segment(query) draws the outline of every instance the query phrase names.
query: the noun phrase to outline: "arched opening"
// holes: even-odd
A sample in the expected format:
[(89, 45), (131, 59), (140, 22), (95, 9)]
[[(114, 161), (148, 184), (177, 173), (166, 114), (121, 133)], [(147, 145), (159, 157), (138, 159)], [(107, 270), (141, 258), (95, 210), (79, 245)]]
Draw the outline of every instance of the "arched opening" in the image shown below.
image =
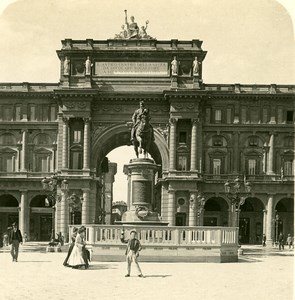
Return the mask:
[(246, 199), (244, 204), (240, 206), (239, 225), (239, 235), (240, 243), (245, 244), (261, 244), (263, 233), (263, 214), (264, 206), (262, 202), (259, 198), (254, 197), (250, 197)]
[[(112, 218), (112, 203), (114, 202), (127, 200), (127, 177), (123, 172), (123, 166), (129, 163), (130, 159), (137, 158), (133, 147), (130, 141), (130, 129), (123, 123), (101, 131), (94, 142), (92, 153), (91, 162), (96, 168), (96, 175), (99, 180), (96, 190), (96, 195), (97, 209), (95, 213), (95, 223), (103, 223), (110, 224), (114, 218)], [(149, 153), (149, 157), (153, 159), (155, 163), (161, 166), (156, 175), (158, 177), (162, 177), (162, 170), (167, 169), (168, 167), (168, 149), (167, 144), (163, 136), (156, 130), (154, 130), (155, 142), (152, 143)], [(157, 206), (153, 209), (160, 211), (160, 206), (161, 200), (158, 196), (154, 198), (157, 199)], [(156, 187), (154, 192), (158, 195), (161, 195), (160, 187)]]
[(37, 195), (31, 199), (30, 204), (30, 212), (31, 210), (30, 219), (30, 224), (29, 229), (30, 227), (29, 239), (33, 241), (48, 241), (50, 238), (52, 227), (52, 218), (53, 208), (49, 207), (46, 207), (45, 203), (46, 195)]
[(204, 218), (203, 225), (206, 226), (228, 226), (228, 205), (226, 201), (226, 200), (221, 197), (212, 197), (206, 201), (204, 208)]
[(19, 223), (19, 217), (18, 210), (19, 204), (17, 200), (13, 195), (9, 194), (4, 194), (0, 196), (0, 234), (2, 238), (1, 234), (7, 231), (8, 227), (10, 227), (13, 222)]
[(292, 198), (283, 198), (276, 204), (275, 209), (276, 213), (279, 217), (279, 225), (278, 232), (282, 232), (285, 238), (286, 238), (288, 234), (291, 234), (291, 236), (294, 236), (294, 199)]

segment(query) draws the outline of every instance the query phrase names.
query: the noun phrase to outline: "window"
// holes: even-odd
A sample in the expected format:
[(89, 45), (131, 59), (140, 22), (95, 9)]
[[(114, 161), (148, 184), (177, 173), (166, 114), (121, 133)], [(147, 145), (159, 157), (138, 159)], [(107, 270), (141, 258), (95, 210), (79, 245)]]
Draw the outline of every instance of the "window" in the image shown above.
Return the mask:
[(48, 105), (43, 105), (39, 108), (41, 108), (40, 117), (41, 115), (41, 120), (44, 121), (48, 121), (48, 115), (49, 109)]
[(81, 138), (82, 134), (81, 130), (74, 130), (73, 135), (73, 143), (81, 143)]
[(256, 160), (254, 159), (249, 159), (248, 162), (248, 174), (251, 175), (255, 175), (256, 173)]
[(187, 133), (182, 131), (183, 132), (179, 132), (179, 143), (187, 143)]
[(241, 123), (246, 123), (247, 121), (247, 112), (246, 108), (242, 108), (241, 111)]
[(12, 108), (8, 106), (4, 106), (3, 111), (3, 121), (12, 121), (13, 117), (12, 119)]
[(73, 150), (71, 154), (72, 154), (71, 161), (71, 169), (82, 169), (83, 167), (83, 162), (82, 151)]
[(231, 108), (227, 108), (227, 122), (228, 124), (232, 123), (232, 109)]
[(215, 123), (221, 123), (221, 110), (217, 109), (216, 111), (215, 109)]
[(278, 123), (283, 123), (283, 112), (282, 108), (279, 108), (278, 111)]
[(205, 117), (206, 123), (211, 123), (211, 109), (210, 108), (206, 108), (206, 113)]
[(220, 175), (221, 173), (221, 159), (213, 159), (213, 174), (216, 175)]
[(50, 109), (50, 121), (55, 121), (57, 118), (56, 111), (56, 107), (55, 106), (51, 106)]
[(6, 133), (0, 136), (0, 145), (14, 145), (16, 144), (16, 140), (14, 136), (13, 135), (9, 133)]
[(50, 159), (48, 155), (44, 154), (38, 154), (40, 155), (36, 155), (36, 166), (35, 171), (38, 172), (49, 172), (49, 159)]
[(289, 176), (295, 175), (293, 173), (293, 167), (294, 161), (292, 160), (288, 160), (290, 161), (285, 161), (284, 164), (284, 175)]
[(15, 160), (13, 155), (11, 154), (1, 154), (0, 161), (0, 171), (3, 172), (14, 172), (14, 164)]
[(286, 119), (287, 123), (293, 123), (293, 111), (287, 111), (287, 117), (286, 115), (287, 119), (287, 121)]
[(34, 105), (30, 105), (29, 110), (30, 115), (29, 117), (30, 121), (36, 121), (36, 106)]
[(257, 107), (253, 107), (251, 110), (250, 119), (251, 123), (258, 123), (259, 119), (259, 108)]
[(268, 123), (269, 119), (268, 121), (268, 108), (263, 108), (263, 112), (262, 121), (264, 123)]
[(15, 119), (16, 121), (20, 121), (22, 119), (21, 110), (21, 105), (17, 105), (15, 108)]
[(187, 170), (187, 156), (185, 155), (179, 155), (178, 158), (178, 165), (177, 169), (180, 170), (184, 171)]

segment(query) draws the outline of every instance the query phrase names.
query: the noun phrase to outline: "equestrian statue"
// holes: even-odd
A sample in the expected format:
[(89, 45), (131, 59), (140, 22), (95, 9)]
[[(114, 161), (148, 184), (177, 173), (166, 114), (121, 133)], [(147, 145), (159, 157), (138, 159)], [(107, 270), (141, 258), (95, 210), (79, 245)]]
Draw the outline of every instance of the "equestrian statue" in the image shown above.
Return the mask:
[(134, 146), (134, 148), (137, 158), (140, 156), (138, 155), (144, 153), (144, 158), (148, 158), (148, 154), (151, 144), (154, 140), (154, 135), (153, 128), (150, 123), (151, 118), (149, 113), (149, 109), (145, 107), (144, 101), (140, 101), (140, 108), (134, 111), (132, 118), (133, 125), (131, 131), (131, 140)]

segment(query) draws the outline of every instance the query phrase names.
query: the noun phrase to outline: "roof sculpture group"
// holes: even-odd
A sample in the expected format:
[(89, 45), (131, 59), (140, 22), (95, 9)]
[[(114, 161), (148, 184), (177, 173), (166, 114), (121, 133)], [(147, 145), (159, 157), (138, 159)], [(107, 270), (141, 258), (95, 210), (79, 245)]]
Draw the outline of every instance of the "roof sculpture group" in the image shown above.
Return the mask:
[(127, 10), (124, 10), (125, 14), (125, 22), (126, 23), (121, 26), (122, 31), (118, 34), (116, 34), (115, 39), (153, 39), (152, 37), (147, 34), (147, 28), (149, 23), (148, 19), (145, 23), (145, 26), (141, 26), (139, 29), (139, 27), (135, 21), (134, 15), (130, 17), (130, 22), (128, 22), (127, 14)]

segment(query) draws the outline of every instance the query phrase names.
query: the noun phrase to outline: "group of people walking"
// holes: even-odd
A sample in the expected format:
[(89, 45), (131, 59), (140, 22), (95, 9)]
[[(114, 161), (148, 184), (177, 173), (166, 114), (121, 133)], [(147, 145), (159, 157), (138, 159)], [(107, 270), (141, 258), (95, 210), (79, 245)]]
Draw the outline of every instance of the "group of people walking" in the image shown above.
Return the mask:
[(79, 228), (75, 227), (73, 228), (73, 232), (71, 238), (71, 244), (70, 244), (67, 256), (63, 264), (66, 267), (71, 267), (75, 269), (78, 269), (83, 267), (87, 270), (89, 268), (90, 254), (88, 249), (86, 249), (85, 235), (86, 229), (83, 225)]

